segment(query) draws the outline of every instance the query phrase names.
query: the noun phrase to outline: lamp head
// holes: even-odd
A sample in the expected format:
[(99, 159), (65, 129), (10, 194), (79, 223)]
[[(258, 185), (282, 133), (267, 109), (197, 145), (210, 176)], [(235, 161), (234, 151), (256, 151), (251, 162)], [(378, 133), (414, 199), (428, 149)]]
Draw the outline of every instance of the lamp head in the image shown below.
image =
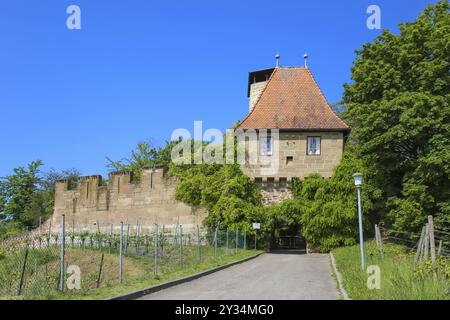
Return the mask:
[(355, 173), (353, 176), (355, 183), (356, 186), (359, 187), (362, 185), (362, 174), (360, 173)]

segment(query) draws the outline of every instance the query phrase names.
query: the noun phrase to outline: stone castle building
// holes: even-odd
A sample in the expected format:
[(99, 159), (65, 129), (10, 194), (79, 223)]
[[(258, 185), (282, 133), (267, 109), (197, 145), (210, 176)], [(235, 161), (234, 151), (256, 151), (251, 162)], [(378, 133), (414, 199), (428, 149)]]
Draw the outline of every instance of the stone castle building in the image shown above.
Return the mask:
[[(303, 178), (312, 173), (318, 173), (326, 178), (331, 176), (333, 168), (339, 163), (343, 152), (344, 141), (350, 129), (342, 120), (335, 115), (308, 68), (302, 67), (278, 67), (249, 73), (248, 87), (249, 113), (238, 128), (245, 131), (252, 130), (257, 132), (262, 129), (279, 130), (279, 141), (274, 141), (273, 137), (258, 138), (258, 158), (265, 163), (247, 164), (242, 166), (242, 170), (260, 186), (265, 204), (280, 201), (290, 197), (290, 186), (293, 178)], [(178, 221), (188, 227), (200, 224), (206, 213), (200, 208), (192, 208), (174, 199), (174, 192), (177, 181), (173, 178), (166, 177), (164, 168), (144, 169), (141, 180), (137, 183), (132, 182), (131, 174), (126, 172), (110, 173), (108, 185), (103, 185), (101, 176), (82, 177), (74, 187), (69, 181), (58, 181), (56, 187), (54, 220), (57, 224), (61, 214), (65, 214), (68, 220), (83, 224), (101, 223), (125, 223), (149, 225), (155, 223), (171, 225)], [(268, 174), (262, 169), (268, 162), (277, 162), (277, 169), (275, 173)], [(273, 152), (276, 143), (278, 152)]]
[[(249, 176), (261, 187), (265, 204), (276, 202), (291, 197), (290, 188), (293, 177), (302, 179), (312, 173), (318, 173), (327, 178), (331, 176), (333, 169), (341, 160), (345, 140), (350, 129), (332, 110), (309, 69), (305, 67), (277, 67), (250, 73), (248, 85), (249, 107), (249, 113), (238, 128), (245, 131), (252, 130), (257, 132), (262, 129), (269, 130), (277, 129), (279, 133), (278, 141), (269, 135), (262, 137), (258, 136), (257, 149), (259, 162), (243, 165), (241, 170)], [(265, 167), (269, 164), (276, 162), (277, 172), (266, 173)]]

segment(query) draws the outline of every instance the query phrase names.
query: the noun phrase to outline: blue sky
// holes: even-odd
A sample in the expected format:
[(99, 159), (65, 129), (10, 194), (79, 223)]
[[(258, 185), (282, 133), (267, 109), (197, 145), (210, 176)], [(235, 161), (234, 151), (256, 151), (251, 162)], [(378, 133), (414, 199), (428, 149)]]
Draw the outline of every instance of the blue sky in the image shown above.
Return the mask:
[[(202, 120), (204, 128), (225, 129), (246, 115), (248, 108), (246, 89), (248, 72), (274, 66), (276, 52), (281, 53), (281, 65), (303, 65), (303, 52), (309, 52), (309, 66), (330, 103), (340, 100), (343, 92), (342, 85), (350, 80), (350, 69), (356, 50), (379, 34), (379, 30), (369, 30), (366, 26), (366, 9), (371, 4), (379, 5), (382, 12), (382, 27), (397, 32), (397, 23), (414, 20), (430, 1), (424, 0), (357, 0), (330, 1), (272, 0), (221, 1), (115, 0), (16, 0), (2, 2), (0, 13), (0, 151), (0, 176), (10, 174), (13, 168), (40, 158), (45, 164), (44, 170), (76, 167), (84, 174), (106, 174), (106, 156), (117, 159), (127, 156), (138, 141), (150, 140), (156, 145), (162, 145), (176, 128), (188, 128), (192, 133), (194, 120)], [(68, 30), (66, 26), (66, 8), (73, 3), (81, 8), (81, 30)]]

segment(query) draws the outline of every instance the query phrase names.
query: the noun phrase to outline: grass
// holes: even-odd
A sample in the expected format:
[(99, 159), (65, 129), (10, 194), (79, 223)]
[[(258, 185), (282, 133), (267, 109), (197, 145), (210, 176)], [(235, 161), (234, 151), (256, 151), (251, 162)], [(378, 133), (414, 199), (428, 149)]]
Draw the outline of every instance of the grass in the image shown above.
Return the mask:
[(380, 267), (380, 289), (368, 289), (367, 282), (370, 275), (362, 271), (360, 261), (359, 246), (344, 247), (333, 250), (336, 261), (337, 267), (343, 278), (343, 284), (351, 299), (360, 300), (449, 300), (450, 296), (449, 292), (450, 266), (448, 259), (440, 258), (434, 268), (429, 260), (416, 264), (414, 260), (415, 254), (398, 245), (386, 244), (384, 247), (384, 259), (382, 259), (379, 250), (374, 241), (365, 242), (366, 260), (366, 266), (376, 265)]
[[(223, 255), (213, 259), (206, 259), (200, 263), (189, 263), (184, 265), (184, 267), (176, 266), (171, 270), (162, 273), (156, 277), (152, 274), (153, 270), (149, 273), (149, 265), (141, 259), (132, 258), (135, 267), (134, 272), (127, 271), (129, 279), (120, 284), (113, 284), (102, 287), (98, 289), (88, 290), (63, 294), (58, 293), (47, 297), (49, 299), (95, 299), (95, 300), (108, 298), (122, 294), (143, 289), (155, 285), (178, 279), (211, 269), (253, 256), (261, 252), (260, 251), (248, 250), (241, 250), (236, 253), (233, 252), (228, 255)], [(139, 275), (139, 273), (144, 273), (146, 276)]]
[[(3, 252), (0, 258), (0, 299), (103, 299), (181, 278), (259, 254), (261, 251), (249, 250), (229, 250), (219, 247), (215, 256), (213, 246), (201, 246), (201, 262), (199, 258), (198, 247), (186, 245), (183, 249), (183, 262), (181, 264), (179, 246), (166, 245), (158, 261), (158, 276), (154, 275), (154, 258), (150, 251), (147, 255), (143, 248), (128, 247), (128, 253), (123, 260), (123, 280), (121, 284), (118, 279), (119, 269), (119, 260), (118, 253), (114, 251), (85, 248), (67, 248), (65, 255), (66, 266), (75, 265), (79, 266), (81, 273), (81, 290), (66, 291), (62, 293), (57, 290), (59, 279), (59, 247), (54, 247), (29, 250), (21, 297), (16, 294), (25, 255), (25, 249), (21, 248), (7, 253)], [(104, 257), (99, 289), (97, 286), (101, 257), (103, 253)]]

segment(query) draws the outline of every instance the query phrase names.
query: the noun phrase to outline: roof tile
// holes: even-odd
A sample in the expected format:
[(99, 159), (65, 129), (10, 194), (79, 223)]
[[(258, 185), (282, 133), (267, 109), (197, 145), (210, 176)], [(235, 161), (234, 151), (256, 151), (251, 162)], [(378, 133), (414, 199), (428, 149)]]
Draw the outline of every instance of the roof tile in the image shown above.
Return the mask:
[(311, 73), (308, 68), (300, 67), (277, 67), (273, 72), (265, 88), (261, 94), (253, 109), (243, 121), (239, 127), (241, 129), (295, 129), (312, 130), (317, 129), (350, 130), (350, 128), (333, 112)]

